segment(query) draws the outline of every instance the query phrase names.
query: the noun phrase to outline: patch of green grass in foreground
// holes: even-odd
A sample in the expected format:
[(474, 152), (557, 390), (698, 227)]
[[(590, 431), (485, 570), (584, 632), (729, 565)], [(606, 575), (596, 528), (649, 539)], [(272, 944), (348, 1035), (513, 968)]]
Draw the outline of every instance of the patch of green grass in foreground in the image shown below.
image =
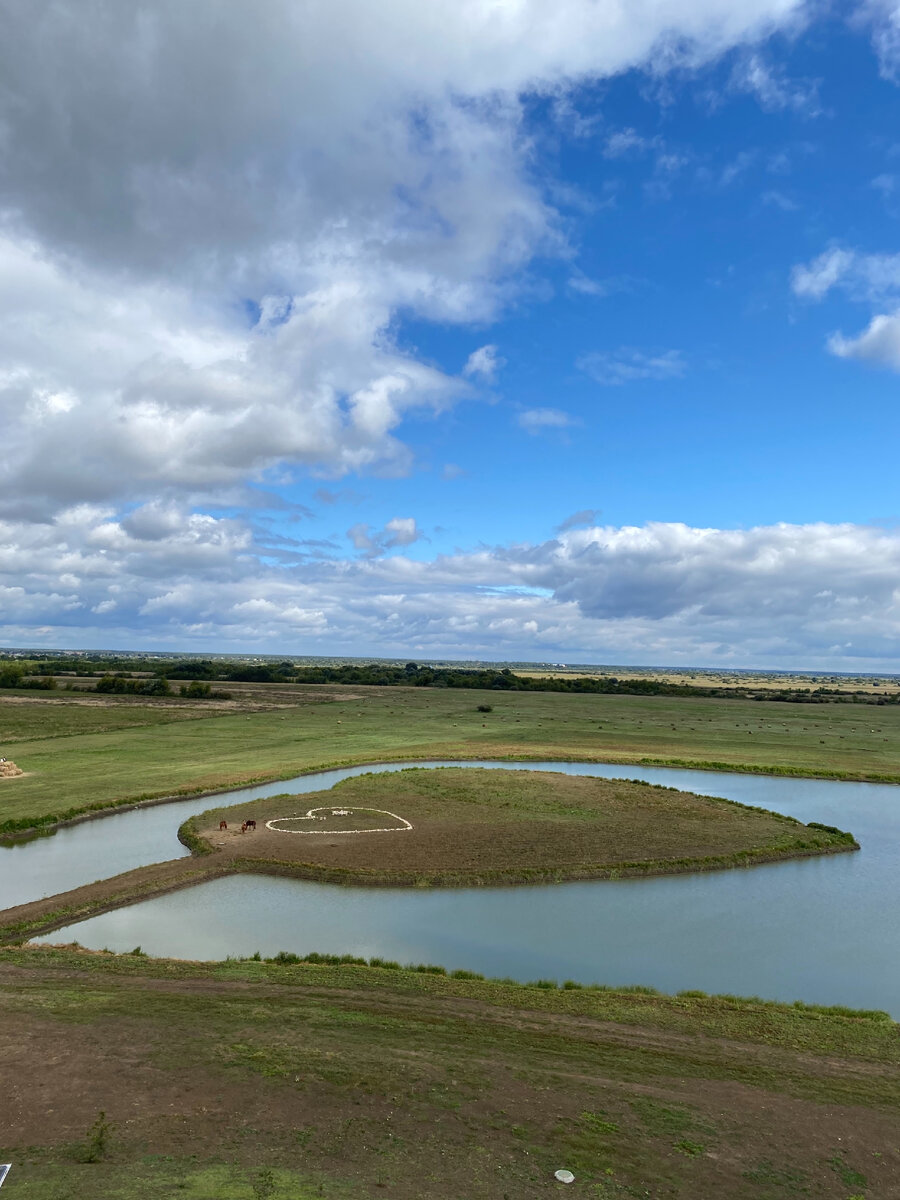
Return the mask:
[(139, 1200), (153, 1196), (186, 1200), (318, 1200), (322, 1197), (343, 1198), (359, 1194), (356, 1189), (316, 1175), (295, 1170), (245, 1167), (222, 1163), (200, 1163), (195, 1156), (143, 1155), (136, 1161), (121, 1162), (111, 1161), (81, 1165), (56, 1161), (41, 1148), (33, 1148), (32, 1155), (11, 1174), (8, 1186), (12, 1194), (26, 1200)]
[[(76, 733), (71, 722), (82, 719), (55, 699), (16, 705), (14, 758), (27, 776), (0, 782), (0, 833), (63, 819), (82, 812), (159, 796), (212, 792), (256, 780), (284, 778), (330, 765), (422, 758), (546, 758), (643, 763), (779, 774), (900, 781), (900, 707), (821, 705), (651, 697), (489, 693), (492, 713), (476, 711), (488, 693), (437, 689), (370, 688), (362, 696), (347, 687), (347, 699), (263, 712), (206, 715), (190, 709), (192, 719), (171, 720), (174, 710), (127, 706), (128, 719), (147, 720), (136, 728)], [(0, 698), (0, 752), (5, 752), (2, 721), (10, 706)]]
[[(871, 1197), (895, 1194), (900, 1177), (895, 1128), (900, 1105), (897, 1029), (888, 1019), (714, 997), (666, 997), (640, 992), (519, 986), (382, 966), (252, 961), (200, 964), (57, 950), (0, 951), (0, 1037), (7, 1062), (28, 1054), (29, 1070), (10, 1076), (16, 1089), (11, 1128), (0, 1150), (15, 1165), (17, 1193), (31, 1200), (60, 1200), (83, 1195), (109, 1200), (151, 1195), (298, 1200), (311, 1196), (530, 1200), (547, 1194), (557, 1166), (576, 1170), (575, 1195), (764, 1200), (784, 1184), (815, 1178), (821, 1197), (846, 1200), (846, 1182), (865, 1176)], [(96, 1163), (82, 1161), (101, 1108), (112, 1125)], [(47, 1113), (56, 1055), (81, 1081), (76, 1095), (56, 1087)]]

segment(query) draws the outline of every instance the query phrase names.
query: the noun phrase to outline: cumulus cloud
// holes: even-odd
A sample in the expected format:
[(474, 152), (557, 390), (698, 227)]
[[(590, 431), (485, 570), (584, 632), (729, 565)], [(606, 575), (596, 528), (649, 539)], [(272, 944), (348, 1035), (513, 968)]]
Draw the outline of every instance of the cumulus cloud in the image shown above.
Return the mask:
[[(0, 472), (19, 514), (42, 520), (76, 503), (140, 502), (164, 491), (181, 500), (292, 467), (330, 472), (408, 470), (411, 457), (397, 435), (407, 413), (445, 408), (462, 386), (391, 342), (397, 312), (449, 322), (489, 321), (509, 299), (517, 274), (538, 251), (563, 248), (556, 215), (530, 176), (520, 97), (530, 91), (561, 97), (575, 84), (645, 64), (692, 65), (766, 35), (800, 11), (800, 0), (642, 0), (625, 8), (583, 0), (531, 0), (501, 9), (486, 2), (437, 6), (394, 0), (374, 8), (365, 0), (305, 4), (273, 0), (263, 10), (246, 2), (155, 0), (139, 5), (13, 2), (7, 5), (0, 54), (0, 130), (0, 403), (4, 425)], [(470, 359), (469, 374), (489, 377), (499, 362), (485, 346)]]
[[(416, 563), (400, 552), (423, 537), (413, 518), (395, 518), (380, 529), (355, 524), (349, 536), (359, 555), (341, 559), (330, 541), (294, 540), (218, 512), (248, 508), (250, 497), (304, 473), (332, 480), (355, 472), (403, 473), (413, 465), (402, 427), (410, 417), (439, 413), (501, 366), (495, 347), (484, 345), (454, 377), (394, 340), (400, 316), (463, 325), (490, 323), (514, 298), (535, 255), (570, 253), (553, 200), (537, 184), (524, 112), (530, 94), (561, 100), (581, 84), (651, 64), (654, 72), (693, 66), (766, 37), (802, 12), (801, 0), (638, 0), (628, 5), (568, 0), (430, 5), (411, 0), (333, 0), (329, 3), (151, 0), (143, 3), (8, 0), (0, 51), (0, 576), (3, 641), (281, 646), (297, 634), (312, 648), (405, 646), (412, 633), (426, 645), (474, 649), (607, 644), (596, 622), (617, 621), (627, 642), (647, 616), (597, 617), (564, 572), (569, 540)], [(677, 351), (653, 357), (629, 350), (592, 366), (608, 382), (681, 374)], [(557, 408), (534, 408), (518, 415), (529, 432), (566, 429), (574, 418)], [(321, 488), (320, 503), (350, 499), (348, 490)], [(496, 588), (533, 589), (516, 597)], [(585, 565), (601, 552), (586, 546)]]
[[(636, 527), (570, 527), (546, 542), (496, 546), (415, 561), (401, 552), (419, 532), (411, 517), (388, 522), (382, 531), (356, 530), (361, 556), (352, 559), (311, 557), (273, 568), (242, 522), (185, 516), (177, 529), (139, 537), (99, 507), (82, 506), (59, 517), (53, 526), (0, 524), (0, 639), (31, 645), (99, 644), (230, 647), (275, 652), (405, 654), (504, 658), (574, 657), (603, 661), (720, 663), (876, 669), (896, 660), (900, 645), (900, 532), (851, 524), (775, 525), (746, 530), (705, 529), (665, 522)], [(400, 554), (369, 553), (392, 539)]]
[(670, 350), (658, 353), (649, 353), (633, 348), (623, 347), (614, 352), (592, 352), (580, 356), (576, 363), (577, 367), (596, 382), (604, 386), (616, 386), (640, 380), (663, 380), (680, 377), (685, 373), (687, 366), (679, 350)]

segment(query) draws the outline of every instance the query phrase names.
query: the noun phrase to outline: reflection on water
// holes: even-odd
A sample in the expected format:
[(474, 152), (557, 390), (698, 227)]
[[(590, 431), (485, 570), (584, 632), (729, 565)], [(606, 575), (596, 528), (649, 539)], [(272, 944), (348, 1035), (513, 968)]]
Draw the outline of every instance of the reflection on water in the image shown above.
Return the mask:
[[(592, 764), (493, 762), (468, 765), (635, 778), (729, 798), (852, 830), (862, 845), (861, 852), (705, 874), (531, 887), (432, 891), (344, 888), (292, 880), (242, 876), (216, 881), (101, 916), (47, 936), (43, 941), (77, 940), (90, 947), (128, 950), (138, 944), (152, 954), (211, 959), (285, 949), (301, 953), (313, 950), (439, 963), (499, 976), (647, 984), (668, 991), (688, 988), (887, 1009), (900, 1019), (900, 787)], [(227, 802), (285, 791), (315, 790), (371, 768), (357, 768), (232, 793)], [(168, 827), (166, 849), (148, 858), (172, 857), (173, 827), (190, 812), (210, 807), (206, 799), (109, 818), (150, 817)]]

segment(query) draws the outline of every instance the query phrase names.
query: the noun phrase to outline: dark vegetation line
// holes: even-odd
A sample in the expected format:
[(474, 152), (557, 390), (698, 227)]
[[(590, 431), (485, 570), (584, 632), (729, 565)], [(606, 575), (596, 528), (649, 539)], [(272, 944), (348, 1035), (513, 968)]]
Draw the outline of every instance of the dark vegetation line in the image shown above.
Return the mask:
[(900, 691), (879, 695), (854, 689), (827, 686), (782, 688), (769, 688), (753, 685), (728, 687), (678, 683), (646, 678), (620, 679), (614, 676), (532, 676), (515, 674), (511, 669), (436, 667), (411, 662), (402, 667), (382, 663), (300, 666), (288, 660), (270, 664), (249, 664), (226, 660), (196, 659), (147, 659), (98, 655), (87, 657), (54, 657), (7, 660), (0, 665), (0, 687), (51, 689), (58, 686), (57, 676), (99, 677), (96, 690), (100, 692), (154, 696), (172, 694), (169, 677), (191, 681), (181, 686), (181, 694), (194, 698), (230, 699), (229, 693), (212, 691), (216, 682), (237, 682), (267, 684), (342, 684), (355, 686), (457, 688), (502, 691), (740, 699), (812, 704), (849, 703), (883, 706), (900, 703)]

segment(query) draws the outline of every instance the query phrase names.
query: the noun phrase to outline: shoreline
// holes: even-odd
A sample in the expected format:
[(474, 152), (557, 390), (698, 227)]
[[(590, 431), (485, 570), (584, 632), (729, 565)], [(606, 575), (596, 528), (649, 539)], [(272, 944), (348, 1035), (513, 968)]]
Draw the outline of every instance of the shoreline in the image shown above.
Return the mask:
[(772, 1012), (816, 1021), (822, 1017), (871, 1022), (891, 1030), (900, 1030), (900, 1024), (885, 1010), (720, 993), (689, 989), (672, 994), (646, 985), (562, 982), (551, 985), (551, 980), (523, 981), (486, 976), (464, 969), (450, 970), (437, 964), (401, 964), (375, 957), (368, 960), (351, 955), (333, 955), (314, 951), (304, 955), (249, 956), (221, 959), (192, 959), (91, 949), (72, 943), (51, 945), (0, 946), (0, 966), (27, 967), (99, 967), (119, 976), (132, 977), (144, 974), (170, 981), (173, 975), (167, 968), (214, 977), (225, 967), (248, 973), (248, 983), (278, 982), (279, 988), (292, 981), (308, 986), (303, 976), (336, 971), (348, 973), (347, 983), (355, 987), (354, 974), (368, 974), (379, 985), (397, 981), (427, 993), (434, 989), (473, 992), (496, 986), (512, 994), (502, 999), (522, 998), (524, 1008), (535, 1009), (561, 1005), (576, 1010), (608, 997), (625, 997), (638, 1008), (652, 1009), (660, 1004), (671, 1005), (677, 1014), (714, 1005), (736, 1011)]
[(187, 800), (210, 798), (249, 788), (346, 768), (373, 767), (386, 763), (407, 763), (412, 766), (439, 758), (447, 762), (582, 762), (602, 765), (663, 768), (702, 771), (712, 774), (749, 774), (772, 778), (817, 779), (826, 782), (853, 782), (884, 786), (900, 786), (900, 774), (890, 776), (832, 770), (818, 771), (772, 765), (735, 764), (706, 760), (695, 761), (671, 758), (626, 758), (619, 756), (589, 754), (569, 755), (558, 753), (551, 757), (544, 754), (502, 755), (473, 757), (449, 754), (382, 756), (375, 760), (339, 760), (307, 768), (286, 775), (279, 773), (252, 777), (226, 788), (175, 791), (164, 795), (129, 797), (95, 808), (89, 807), (54, 816), (33, 819), (34, 823), (26, 827), (0, 831), (0, 846), (52, 835), (59, 829), (129, 811)]

